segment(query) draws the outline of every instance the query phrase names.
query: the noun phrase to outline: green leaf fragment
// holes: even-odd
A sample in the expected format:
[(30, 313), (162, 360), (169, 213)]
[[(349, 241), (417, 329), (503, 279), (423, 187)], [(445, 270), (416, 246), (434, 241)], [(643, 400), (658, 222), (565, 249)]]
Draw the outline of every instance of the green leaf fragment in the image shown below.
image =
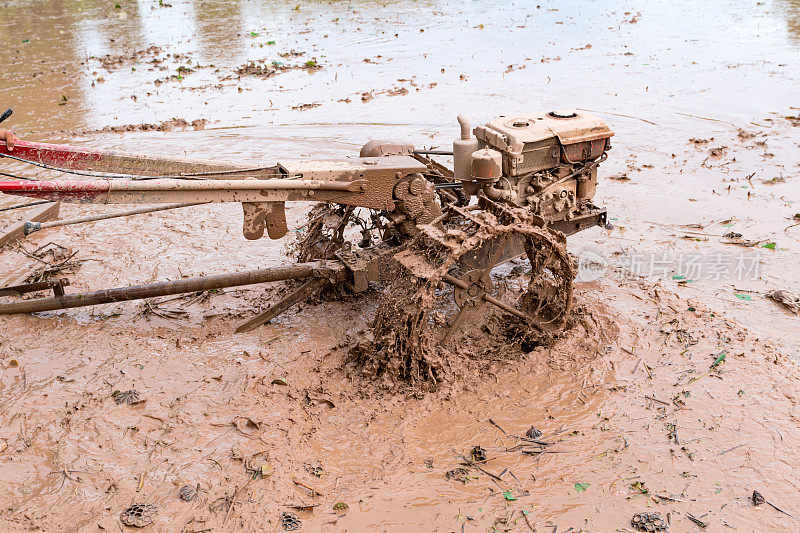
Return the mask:
[(503, 494), (504, 499), (508, 501), (516, 501), (518, 498), (510, 491), (504, 491)]
[(717, 355), (717, 356), (711, 366), (711, 368), (715, 368), (726, 359), (726, 352), (724, 352), (724, 351)]
[(586, 491), (590, 484), (585, 482), (577, 482), (573, 485), (578, 492), (582, 492)]
[(774, 242), (768, 242), (764, 244), (763, 243), (762, 248), (773, 250), (777, 249), (776, 248), (776, 243)]
[(748, 301), (752, 301), (752, 297), (750, 295), (746, 294), (737, 293), (733, 295), (741, 300)]

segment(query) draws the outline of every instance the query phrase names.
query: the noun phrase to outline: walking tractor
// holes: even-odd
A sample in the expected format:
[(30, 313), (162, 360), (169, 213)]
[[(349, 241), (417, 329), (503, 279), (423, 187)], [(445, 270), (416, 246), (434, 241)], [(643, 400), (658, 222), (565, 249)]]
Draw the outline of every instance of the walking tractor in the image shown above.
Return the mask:
[[(0, 141), (0, 156), (71, 175), (70, 179), (42, 180), (7, 173), (0, 183), (0, 192), (47, 201), (98, 204), (148, 204), (122, 212), (46, 222), (26, 222), (23, 229), (27, 234), (53, 227), (215, 202), (241, 202), (245, 239), (279, 238), (287, 233), (285, 202), (316, 201), (297, 248), (296, 264), (67, 295), (61, 285), (54, 286), (54, 297), (0, 302), (0, 314), (38, 312), (284, 280), (302, 280), (287, 297), (237, 329), (243, 331), (268, 321), (300, 300), (330, 284), (358, 293), (372, 286), (384, 286), (374, 323), (375, 343), (405, 353), (454, 342), (467, 324), (490, 311), (504, 324), (531, 338), (551, 338), (564, 328), (572, 304), (574, 267), (566, 250), (566, 236), (606, 222), (606, 211), (592, 204), (597, 182), (597, 166), (606, 158), (613, 132), (601, 119), (585, 112), (556, 112), (500, 117), (471, 131), (468, 121), (459, 116), (460, 134), (451, 151), (418, 150), (410, 144), (370, 140), (357, 157), (327, 160), (279, 160), (275, 165), (251, 166), (219, 161), (153, 157), (118, 152), (19, 141), (12, 152)], [(41, 283), (0, 289), (1, 295), (42, 289)], [(435, 159), (452, 155), (452, 171)], [(516, 289), (500, 273), (519, 282)]]

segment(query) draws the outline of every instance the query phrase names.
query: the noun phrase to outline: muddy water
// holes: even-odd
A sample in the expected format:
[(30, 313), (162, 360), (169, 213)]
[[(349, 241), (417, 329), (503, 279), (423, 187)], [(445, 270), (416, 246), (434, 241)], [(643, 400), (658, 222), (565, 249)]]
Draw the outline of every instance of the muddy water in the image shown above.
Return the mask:
[[(132, 501), (150, 501), (161, 507), (155, 529), (177, 531), (278, 529), (278, 516), (291, 504), (319, 504), (313, 511), (298, 511), (306, 530), (518, 530), (542, 529), (611, 531), (628, 526), (630, 515), (648, 509), (670, 514), (674, 531), (697, 529), (687, 512), (723, 531), (726, 523), (744, 531), (797, 530), (797, 522), (770, 508), (753, 508), (746, 499), (754, 488), (792, 515), (800, 516), (797, 479), (798, 321), (763, 296), (771, 288), (799, 290), (797, 228), (786, 229), (797, 211), (799, 130), (784, 116), (796, 115), (800, 57), (797, 2), (628, 3), (615, 8), (578, 2), (494, 3), (466, 6), (456, 2), (320, 3), (171, 2), (34, 2), (6, 1), (0, 8), (0, 104), (16, 109), (11, 125), (25, 138), (246, 161), (351, 155), (370, 137), (408, 139), (420, 146), (447, 146), (455, 135), (454, 116), (464, 112), (477, 121), (519, 111), (579, 107), (600, 112), (616, 131), (613, 150), (600, 175), (626, 175), (629, 180), (602, 180), (597, 201), (608, 206), (614, 230), (593, 229), (571, 239), (572, 250), (591, 249), (609, 258), (667, 251), (678, 254), (760, 253), (762, 266), (755, 279), (673, 279), (673, 268), (656, 280), (618, 280), (612, 274), (578, 288), (604, 329), (619, 329), (613, 340), (590, 330), (581, 344), (579, 330), (549, 352), (477, 354), (453, 387), (431, 396), (380, 394), (349, 365), (341, 345), (373, 316), (375, 295), (305, 306), (248, 335), (231, 336), (231, 329), (253, 309), (275, 300), (283, 288), (232, 290), (204, 302), (163, 304), (187, 313), (184, 318), (164, 319), (135, 302), (0, 320), (0, 373), (2, 528), (117, 529), (119, 512)], [(84, 262), (71, 278), (73, 291), (283, 263), (290, 236), (275, 244), (242, 239), (240, 206), (222, 205), (49, 231), (24, 243), (28, 250), (52, 241), (73, 247)], [(208, 119), (205, 131), (77, 134), (105, 127), (166, 121)], [(518, 437), (534, 424), (564, 453), (524, 454), (488, 418)], [(444, 477), (478, 443), (488, 450), (490, 475), (471, 468), (465, 484)], [(265, 79), (235, 74), (239, 66), (259, 60), (297, 67), (314, 60), (322, 69), (292, 68)], [(30, 259), (13, 247), (1, 253), (3, 282), (32, 265)], [(111, 391), (137, 388), (147, 402), (134, 406), (116, 405)], [(776, 248), (744, 248), (721, 243), (728, 230)], [(199, 502), (179, 502), (176, 490), (186, 483), (201, 483)], [(290, 209), (290, 228), (301, 225), (307, 205)], [(729, 353), (720, 373), (709, 369), (721, 349)], [(252, 455), (248, 465), (266, 469), (253, 480), (242, 459)], [(350, 506), (342, 518), (331, 510), (338, 500)], [(163, 52), (127, 59), (153, 45)], [(109, 69), (97, 58), (124, 56)], [(310, 475), (305, 464), (322, 466), (323, 476)], [(64, 205), (63, 217), (85, 210)], [(316, 498), (293, 479), (320, 491)], [(738, 127), (756, 136), (739, 138)]]
[[(605, 175), (630, 174), (631, 182), (605, 182), (598, 200), (608, 205), (622, 233), (602, 237), (594, 230), (581, 245), (593, 246), (599, 237), (604, 255), (618, 246), (656, 253), (676, 234), (656, 224), (704, 224), (736, 218), (736, 227), (714, 228), (712, 236), (736, 229), (750, 239), (776, 243), (779, 249), (797, 252), (797, 229), (782, 231), (796, 212), (791, 202), (797, 195), (797, 129), (782, 117), (797, 114), (798, 44), (796, 2), (779, 1), (768, 3), (714, 2), (654, 6), (634, 3), (615, 9), (582, 3), (490, 4), (468, 7), (449, 3), (331, 4), (288, 5), (280, 4), (172, 2), (169, 8), (151, 2), (70, 4), (50, 1), (35, 10), (28, 3), (8, 2), (2, 12), (2, 100), (17, 111), (12, 125), (30, 138), (52, 139), (103, 146), (270, 162), (283, 157), (349, 155), (369, 137), (408, 139), (421, 146), (447, 146), (455, 133), (453, 116), (464, 112), (477, 121), (520, 110), (581, 107), (604, 113), (617, 132), (614, 155), (604, 166)], [(158, 123), (174, 118), (210, 120), (205, 132), (97, 135), (75, 139), (55, 132), (93, 130), (112, 125)], [(314, 60), (322, 70), (293, 69), (265, 79), (235, 74), (238, 67), (259, 60), (297, 67)], [(793, 262), (781, 260), (787, 253), (764, 253), (773, 278), (745, 288), (763, 293), (784, 279)], [(265, 253), (260, 243), (249, 245), (237, 240), (224, 254), (252, 259)], [(758, 301), (731, 307), (743, 321), (754, 307), (763, 315), (773, 304)], [(678, 252), (739, 251), (710, 240)], [(123, 57), (152, 46), (163, 48), (158, 65), (148, 53), (133, 61)], [(721, 285), (702, 280), (688, 289), (713, 294)], [(790, 321), (775, 319), (763, 331), (792, 329)], [(707, 161), (709, 149), (728, 146), (722, 159)], [(738, 126), (757, 136), (745, 143), (736, 136)], [(110, 55), (124, 58), (107, 69), (99, 59)], [(689, 145), (688, 138), (711, 139), (707, 145)], [(236, 218), (236, 207), (213, 212)], [(786, 181), (772, 186), (759, 185), (775, 177)], [(731, 283), (723, 287), (728, 298), (734, 291)], [(304, 104), (320, 104), (305, 110), (293, 109)], [(194, 71), (178, 77), (180, 66)], [(750, 183), (736, 182), (756, 172)], [(402, 87), (409, 94), (389, 95)]]

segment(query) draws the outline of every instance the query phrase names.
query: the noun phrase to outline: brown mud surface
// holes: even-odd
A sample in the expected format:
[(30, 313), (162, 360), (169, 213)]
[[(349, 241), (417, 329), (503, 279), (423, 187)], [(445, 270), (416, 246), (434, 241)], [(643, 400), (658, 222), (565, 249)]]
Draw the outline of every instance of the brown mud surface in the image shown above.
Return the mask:
[(190, 128), (195, 131), (199, 131), (203, 130), (208, 122), (206, 119), (196, 119), (190, 122), (184, 119), (174, 118), (169, 120), (154, 124), (142, 123), (144, 124), (131, 124), (112, 126), (106, 126), (100, 129), (65, 132), (75, 135), (90, 135), (102, 133), (116, 133), (145, 132), (150, 131), (169, 132), (177, 130), (185, 130)]
[[(800, 393), (797, 371), (773, 344), (747, 332), (741, 325), (646, 282), (602, 283), (581, 291), (580, 301), (614, 301), (615, 305), (588, 304), (582, 321), (553, 346), (525, 353), (495, 344), (454, 366), (455, 381), (432, 394), (408, 388), (403, 394), (385, 394), (352, 364), (346, 348), (348, 333), (366, 327), (370, 296), (312, 306), (289, 317), (287, 323), (231, 339), (229, 320), (209, 319), (199, 326), (184, 322), (178, 329), (158, 317), (82, 324), (79, 337), (70, 335), (70, 320), (11, 317), (3, 320), (2, 478), (6, 484), (2, 518), (5, 527), (56, 529), (68, 519), (79, 530), (115, 529), (120, 511), (135, 501), (159, 506), (156, 531), (253, 530), (276, 528), (281, 512), (298, 505), (305, 529), (458, 529), (462, 526), (524, 531), (531, 524), (600, 531), (627, 526), (628, 515), (647, 510), (668, 515), (674, 529), (691, 529), (690, 514), (720, 529), (725, 524), (744, 530), (793, 530), (796, 521), (769, 508), (753, 508), (748, 496), (756, 488), (781, 509), (797, 513), (795, 466), (800, 443), (797, 433)], [(22, 349), (10, 334), (34, 326), (41, 337), (62, 339), (57, 343)], [(115, 402), (114, 391), (138, 390), (142, 402), (131, 405)], [(470, 467), (465, 459), (476, 445), (485, 449), (488, 461)], [(179, 500), (180, 487), (199, 484), (199, 498), (191, 503)], [(521, 439), (532, 425), (542, 433), (543, 446)], [(191, 317), (216, 301), (189, 306)], [(349, 505), (346, 514), (332, 510), (339, 501)], [(447, 472), (460, 467), (467, 471), (448, 479)], [(725, 360), (712, 367), (721, 352)]]
[[(609, 265), (600, 278), (575, 282), (576, 313), (569, 329), (550, 346), (526, 351), (502, 340), (496, 321), (471, 323), (473, 334), (449, 362), (449, 379), (431, 393), (411, 385), (389, 392), (350, 354), (379, 311), (380, 293), (314, 298), (254, 331), (234, 336), (234, 327), (283, 296), (290, 287), (278, 284), (0, 319), (0, 531), (132, 531), (119, 518), (132, 503), (153, 504), (158, 514), (145, 531), (280, 531), (283, 512), (296, 514), (304, 531), (556, 531), (630, 531), (634, 513), (659, 512), (674, 531), (797, 531), (800, 523), (800, 335), (797, 316), (771, 296), (780, 290), (789, 304), (800, 291), (797, 199), (800, 192), (797, 85), (800, 74), (800, 9), (796, 1), (635, 4), (614, 7), (576, 2), (458, 4), (443, 2), (346, 3), (148, 2), (6, 2), (0, 8), (0, 105), (16, 109), (8, 124), (27, 139), (271, 165), (280, 158), (352, 156), (368, 138), (397, 138), (427, 147), (446, 147), (457, 134), (454, 118), (460, 112), (482, 121), (517, 111), (586, 107), (604, 116), (616, 133), (609, 159), (601, 165), (597, 203), (608, 207), (611, 226), (569, 237), (569, 250), (577, 256), (604, 259)], [(299, 203), (288, 208), (290, 235), (278, 242), (243, 240), (239, 205), (214, 205), (44, 231), (0, 250), (0, 286), (21, 279), (68, 276), (72, 292), (284, 264), (312, 205)], [(759, 265), (745, 276), (706, 269), (719, 258)], [(273, 62), (299, 65), (276, 76), (238, 75), (243, 65), (273, 69)], [(205, 129), (161, 130), (176, 117), (207, 117)], [(64, 205), (61, 218), (109, 212), (111, 207)], [(703, 258), (703, 272), (680, 269), (679, 258)], [(0, 227), (24, 217), (24, 211), (3, 211)], [(754, 489), (784, 512), (750, 501)], [(3, 170), (45, 176), (20, 165), (3, 162)], [(474, 463), (476, 445), (485, 450), (487, 461)], [(4, 196), (0, 208), (25, 202)]]

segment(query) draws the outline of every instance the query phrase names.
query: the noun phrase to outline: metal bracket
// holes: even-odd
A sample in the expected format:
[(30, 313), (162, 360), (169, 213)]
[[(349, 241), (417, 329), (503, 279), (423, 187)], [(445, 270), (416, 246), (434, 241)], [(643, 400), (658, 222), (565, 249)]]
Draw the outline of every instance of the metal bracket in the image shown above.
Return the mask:
[(548, 227), (553, 230), (562, 232), (565, 237), (594, 226), (605, 226), (607, 219), (607, 210), (592, 206), (583, 213), (569, 220), (548, 221)]
[(256, 240), (262, 238), (265, 228), (271, 239), (278, 239), (284, 236), (288, 230), (285, 212), (285, 202), (281, 201), (277, 202), (242, 202), (244, 218), (243, 227), (243, 235), (249, 240)]
[(345, 282), (346, 287), (356, 293), (362, 292), (367, 290), (369, 286), (369, 282), (367, 270), (369, 262), (360, 258), (357, 253), (353, 252), (352, 245), (349, 241), (345, 241), (340, 250), (336, 251), (334, 255), (345, 265), (352, 275), (352, 282)]

